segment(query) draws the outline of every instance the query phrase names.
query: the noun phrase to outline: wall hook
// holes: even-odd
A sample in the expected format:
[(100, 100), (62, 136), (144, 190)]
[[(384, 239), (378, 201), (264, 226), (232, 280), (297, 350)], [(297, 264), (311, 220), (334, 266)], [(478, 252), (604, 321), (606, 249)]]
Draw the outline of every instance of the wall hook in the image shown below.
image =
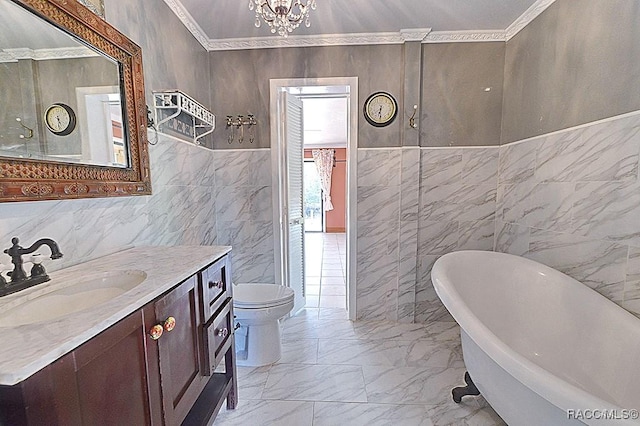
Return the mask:
[(20, 125), (22, 128), (26, 130), (26, 135), (24, 134), (22, 134), (18, 137), (21, 139), (31, 139), (33, 136), (33, 130), (30, 128), (24, 125), (21, 118), (17, 117), (16, 120)]
[(234, 118), (233, 116), (229, 115), (226, 116), (226, 125), (229, 130), (228, 143), (231, 144), (237, 140), (239, 144), (243, 144), (245, 137), (245, 126), (248, 126), (248, 138), (250, 143), (253, 143), (255, 139), (255, 131), (254, 127), (258, 124), (253, 114), (248, 114), (246, 118), (242, 115), (239, 115)]
[(415, 120), (415, 116), (417, 111), (418, 106), (414, 104), (413, 109), (413, 113), (409, 119), (409, 126), (414, 129), (417, 129), (418, 126)]

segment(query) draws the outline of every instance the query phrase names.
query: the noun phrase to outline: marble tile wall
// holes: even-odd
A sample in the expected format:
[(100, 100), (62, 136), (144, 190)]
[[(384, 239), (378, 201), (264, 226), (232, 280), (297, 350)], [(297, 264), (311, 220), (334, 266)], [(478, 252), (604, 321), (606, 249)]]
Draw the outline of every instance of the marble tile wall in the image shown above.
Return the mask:
[(637, 219), (640, 213), (639, 157), (640, 153), (640, 113), (634, 113), (500, 147), (476, 148), (445, 148), (359, 149), (358, 168), (358, 317), (365, 319), (386, 319), (403, 322), (426, 322), (450, 318), (433, 289), (430, 278), (431, 267), (438, 257), (451, 251), (467, 249), (496, 250), (525, 256), (549, 265), (570, 275), (640, 316), (640, 223)]
[[(12, 237), (17, 236), (22, 246), (29, 246), (39, 238), (49, 237), (57, 241), (64, 256), (61, 260), (45, 260), (44, 265), (50, 272), (120, 250), (148, 238), (147, 226), (148, 222), (147, 197), (133, 197), (114, 200), (108, 199), (95, 199), (9, 203), (3, 204), (0, 219), (0, 249), (8, 248)], [(0, 258), (3, 271), (11, 270), (10, 258), (2, 252)], [(43, 248), (42, 254), (48, 254), (48, 248)], [(31, 264), (24, 265), (28, 273)]]
[(640, 316), (640, 286), (637, 261), (640, 244), (640, 184), (638, 180), (640, 145), (640, 113), (636, 112), (500, 147), (498, 191), (496, 215), (496, 250), (525, 256), (553, 267), (575, 278), (636, 314)]
[(431, 282), (430, 273), (435, 260), (442, 255), (457, 250), (473, 249), (493, 250), (498, 162), (498, 147), (486, 148), (421, 148), (420, 169), (420, 191), (418, 223), (417, 274), (416, 287), (415, 322), (427, 322), (451, 318), (436, 294)]
[[(45, 265), (50, 272), (137, 245), (204, 245), (217, 244), (233, 246), (233, 277), (236, 282), (274, 282), (273, 244), (270, 163), (270, 150), (214, 151), (160, 135), (157, 144), (150, 146), (151, 171), (153, 195), (140, 197), (11, 203), (3, 204), (0, 219), (0, 249), (9, 248), (12, 236), (18, 236), (25, 247), (41, 237), (50, 237), (58, 242), (65, 257), (57, 261), (46, 260)], [(0, 259), (5, 271), (11, 268), (9, 256), (2, 253)]]
[(417, 147), (403, 147), (401, 155), (400, 184), (399, 246), (398, 287), (398, 309), (397, 322), (413, 322), (415, 318), (416, 285), (417, 269), (418, 229), (419, 198), (420, 184), (418, 177), (420, 173), (420, 154), (421, 150)]
[(431, 267), (438, 257), (451, 251), (466, 249), (493, 250), (498, 160), (498, 148), (421, 148), (406, 147), (401, 149), (362, 149), (358, 150), (357, 310), (359, 319), (385, 319), (402, 322), (426, 322), (450, 318), (434, 291), (430, 278)]
[(188, 244), (215, 244), (217, 240), (215, 205), (214, 152), (187, 142), (181, 142), (161, 135), (158, 144), (150, 146), (150, 158), (152, 169), (152, 182), (153, 194), (149, 199), (149, 232), (148, 243), (155, 245)]
[(272, 200), (271, 195), (271, 166), (270, 149), (214, 151), (183, 142), (168, 141), (151, 147), (152, 174), (154, 194), (149, 201), (149, 236), (149, 244), (232, 245), (233, 277), (234, 282), (275, 282)]
[(271, 149), (243, 149), (241, 150), (216, 150), (214, 163), (216, 187), (214, 196), (218, 235), (217, 244), (232, 245), (233, 273), (235, 282), (256, 282), (275, 283), (272, 191), (271, 170)]
[(398, 317), (399, 230), (402, 149), (358, 149), (357, 206), (357, 241), (356, 245), (357, 281), (357, 319), (384, 319), (396, 321)]

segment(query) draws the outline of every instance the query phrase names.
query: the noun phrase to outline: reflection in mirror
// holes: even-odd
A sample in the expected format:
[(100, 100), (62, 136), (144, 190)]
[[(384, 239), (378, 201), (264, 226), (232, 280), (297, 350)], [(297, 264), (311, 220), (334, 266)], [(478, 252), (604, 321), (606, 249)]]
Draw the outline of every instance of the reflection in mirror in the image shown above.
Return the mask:
[(123, 117), (122, 74), (118, 63), (104, 54), (90, 48), (72, 36), (52, 25), (13, 2), (0, 0), (0, 156), (5, 157), (120, 167), (130, 167), (126, 123)]

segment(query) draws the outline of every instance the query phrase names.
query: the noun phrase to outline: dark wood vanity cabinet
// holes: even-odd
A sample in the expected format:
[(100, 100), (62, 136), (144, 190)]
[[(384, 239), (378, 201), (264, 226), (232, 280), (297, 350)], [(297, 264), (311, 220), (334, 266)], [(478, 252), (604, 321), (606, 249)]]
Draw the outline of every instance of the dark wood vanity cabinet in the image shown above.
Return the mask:
[(17, 385), (11, 386), (0, 386), (0, 425), (73, 425), (162, 424), (162, 415), (160, 401), (160, 377), (153, 359), (147, 357), (145, 332), (155, 322), (152, 306), (148, 306), (125, 318), (76, 349)]
[(199, 334), (201, 326), (198, 307), (197, 280), (195, 276), (190, 278), (162, 298), (155, 302), (155, 313), (158, 323), (162, 324), (170, 317), (175, 318), (175, 326), (173, 330), (164, 332), (162, 336), (156, 341), (159, 360), (160, 374), (162, 385), (162, 396), (164, 416), (167, 424), (180, 424), (187, 414), (199, 395), (206, 382), (207, 377), (201, 374), (201, 344)]
[[(236, 408), (237, 393), (231, 289), (224, 286), (224, 294), (214, 297), (217, 309), (211, 313), (209, 279), (210, 273), (226, 283), (230, 283), (230, 267), (227, 255), (212, 264), (161, 296), (22, 382), (13, 386), (0, 386), (0, 425), (185, 425), (210, 424), (226, 398), (228, 408)], [(161, 326), (163, 332), (156, 341), (151, 338), (149, 332), (155, 326)], [(176, 320), (173, 327), (166, 322), (170, 317)]]

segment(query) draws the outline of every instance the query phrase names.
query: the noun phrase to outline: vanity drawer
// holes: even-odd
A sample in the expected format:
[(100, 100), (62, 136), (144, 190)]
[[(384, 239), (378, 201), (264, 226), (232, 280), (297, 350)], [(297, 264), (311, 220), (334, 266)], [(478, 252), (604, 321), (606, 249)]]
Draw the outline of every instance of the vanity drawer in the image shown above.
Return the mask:
[(203, 359), (204, 363), (204, 375), (211, 375), (225, 355), (234, 338), (232, 303), (231, 299), (227, 299), (227, 303), (223, 305), (222, 310), (208, 323), (203, 327), (204, 335), (204, 355)]
[(202, 297), (202, 316), (203, 322), (207, 322), (231, 295), (231, 290), (230, 265), (228, 255), (220, 259), (205, 269), (200, 274), (200, 285)]

